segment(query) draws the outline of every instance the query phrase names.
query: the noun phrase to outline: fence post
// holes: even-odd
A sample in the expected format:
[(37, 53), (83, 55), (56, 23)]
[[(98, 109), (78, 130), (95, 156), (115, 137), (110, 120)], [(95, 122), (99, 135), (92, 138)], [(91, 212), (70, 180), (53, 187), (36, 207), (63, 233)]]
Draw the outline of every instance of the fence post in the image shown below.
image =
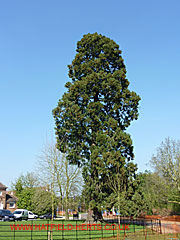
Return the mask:
[(31, 222), (31, 240), (33, 239), (32, 233), (33, 229), (33, 219)]
[(159, 224), (160, 230), (160, 234), (162, 234), (161, 224), (161, 220), (159, 218)]
[(145, 240), (146, 240), (147, 236), (147, 221), (148, 220), (144, 219), (145, 231)]
[(151, 230), (153, 234), (153, 229), (152, 218), (151, 220)]
[(133, 219), (133, 226), (134, 232), (135, 234), (135, 229), (134, 218)]
[(63, 228), (64, 230), (63, 225), (63, 221), (65, 220), (62, 220), (62, 240), (64, 239), (64, 233), (63, 230), (64, 232)]
[(102, 240), (103, 238), (103, 225), (101, 221), (101, 228)]
[(144, 221), (142, 221), (143, 225), (143, 230), (145, 236), (145, 230), (144, 225)]
[[(15, 227), (14, 228), (14, 240), (15, 240)], [(16, 226), (15, 222), (14, 220), (14, 225)]]
[[(90, 228), (89, 229), (89, 239), (91, 239)], [(90, 225), (90, 219), (89, 221), (89, 227)]]
[[(114, 236), (114, 227), (113, 229), (113, 238)], [(116, 223), (113, 224), (117, 227)]]
[[(49, 237), (48, 230), (48, 226), (50, 225), (47, 225), (47, 240), (49, 239), (48, 235)], [(49, 220), (47, 220), (47, 224), (49, 224)]]
[(77, 227), (77, 219), (76, 221), (76, 240), (78, 240), (78, 236)]

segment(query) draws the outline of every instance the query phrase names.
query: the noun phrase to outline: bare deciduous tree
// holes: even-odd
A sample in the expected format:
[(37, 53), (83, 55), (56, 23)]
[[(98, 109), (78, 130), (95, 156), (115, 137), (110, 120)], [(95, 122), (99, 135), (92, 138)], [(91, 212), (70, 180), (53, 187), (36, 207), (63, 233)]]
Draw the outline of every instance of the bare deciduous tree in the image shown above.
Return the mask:
[[(57, 149), (55, 144), (53, 143), (49, 143), (47, 142), (44, 147), (42, 153), (39, 158), (37, 162), (37, 171), (39, 178), (40, 183), (45, 186), (47, 186), (47, 188), (51, 193), (52, 199), (52, 203), (53, 205), (55, 193), (56, 194), (60, 197), (60, 203), (65, 206), (66, 219), (68, 219), (69, 218), (68, 213), (69, 202), (72, 197), (80, 193), (81, 192), (81, 188), (83, 181), (81, 173), (81, 171), (77, 166), (73, 165), (69, 165), (69, 163), (65, 155), (58, 150)], [(52, 216), (54, 212), (54, 206), (52, 206)]]

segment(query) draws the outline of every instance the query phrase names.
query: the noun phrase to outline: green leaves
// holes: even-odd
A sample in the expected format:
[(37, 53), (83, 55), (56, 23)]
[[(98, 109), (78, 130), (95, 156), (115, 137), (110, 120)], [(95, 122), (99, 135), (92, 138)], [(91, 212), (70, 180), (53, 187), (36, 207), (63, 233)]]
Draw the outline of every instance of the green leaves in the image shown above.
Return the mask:
[(33, 202), (32, 204), (32, 199), (34, 195), (35, 191), (35, 187), (37, 184), (37, 177), (34, 175), (36, 174), (30, 173), (29, 172), (25, 175), (21, 175), (12, 186), (13, 190), (15, 190), (16, 195), (18, 199), (17, 204), (18, 208), (27, 209), (33, 211), (34, 209)]

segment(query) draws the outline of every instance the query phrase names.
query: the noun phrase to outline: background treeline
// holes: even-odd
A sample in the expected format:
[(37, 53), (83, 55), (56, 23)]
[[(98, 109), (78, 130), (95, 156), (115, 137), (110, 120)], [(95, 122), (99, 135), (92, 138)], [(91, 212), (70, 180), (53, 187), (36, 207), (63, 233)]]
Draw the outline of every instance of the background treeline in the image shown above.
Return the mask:
[[(132, 173), (129, 169), (129, 174), (128, 179), (126, 176), (126, 188), (121, 189), (118, 193), (118, 180), (122, 181), (124, 177), (120, 176), (116, 178), (109, 178), (108, 185), (109, 189), (104, 199), (104, 206), (100, 209), (112, 211), (113, 206), (116, 211), (125, 216), (137, 216), (145, 214), (149, 215), (154, 214), (166, 215), (173, 214), (180, 214), (180, 200), (179, 182), (180, 178), (178, 173), (180, 160), (180, 145), (178, 141), (168, 138), (163, 142), (162, 142), (156, 153), (149, 162), (154, 169), (154, 172), (146, 171), (142, 173), (137, 173), (137, 167)], [(67, 218), (68, 216), (67, 210), (72, 209), (78, 211), (87, 211), (89, 207), (88, 197), (86, 191), (86, 185), (84, 185), (81, 171), (76, 167), (72, 165), (69, 165), (65, 157), (52, 145), (48, 144), (43, 151), (43, 153), (40, 157), (40, 161), (37, 160), (36, 171), (22, 175), (11, 185), (18, 198), (18, 208), (24, 208), (32, 211), (40, 215), (49, 212), (59, 210), (66, 210)]]

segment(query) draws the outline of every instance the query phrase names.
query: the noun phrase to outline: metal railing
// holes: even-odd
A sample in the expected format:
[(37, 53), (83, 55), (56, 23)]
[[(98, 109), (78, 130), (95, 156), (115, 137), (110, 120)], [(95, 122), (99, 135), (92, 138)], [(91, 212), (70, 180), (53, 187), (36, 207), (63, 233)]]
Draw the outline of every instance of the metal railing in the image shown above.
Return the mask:
[(34, 220), (17, 222), (0, 222), (0, 240), (63, 240), (70, 239), (68, 240), (91, 239), (101, 239), (113, 237), (117, 237), (117, 239), (132, 239), (127, 237), (138, 235), (145, 236), (149, 234), (161, 234), (161, 224), (160, 220), (138, 218), (134, 219), (129, 217), (122, 217), (121, 216), (119, 220), (117, 215), (112, 217), (106, 217), (103, 222), (84, 222), (80, 220), (74, 220), (70, 221), (62, 220), (55, 220), (52, 222), (49, 220)]

